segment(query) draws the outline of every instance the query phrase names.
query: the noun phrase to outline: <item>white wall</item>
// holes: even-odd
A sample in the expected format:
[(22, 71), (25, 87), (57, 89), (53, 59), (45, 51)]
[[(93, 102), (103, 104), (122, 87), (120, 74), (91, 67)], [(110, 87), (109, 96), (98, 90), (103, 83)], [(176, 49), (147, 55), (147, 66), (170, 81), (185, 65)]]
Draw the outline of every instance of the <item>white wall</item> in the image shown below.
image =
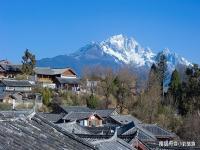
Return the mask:
[(88, 120), (84, 120), (84, 126), (88, 126)]
[(84, 120), (81, 120), (80, 123), (81, 126), (84, 126)]
[(49, 88), (54, 89), (56, 88), (56, 84), (50, 83), (42, 83), (42, 87), (44, 87), (45, 89), (45, 87)]
[(21, 91), (24, 92), (22, 91), (29, 92), (33, 89), (30, 87), (6, 87), (6, 91)]
[(61, 78), (65, 78), (74, 79), (78, 77), (74, 76), (65, 76), (61, 75)]

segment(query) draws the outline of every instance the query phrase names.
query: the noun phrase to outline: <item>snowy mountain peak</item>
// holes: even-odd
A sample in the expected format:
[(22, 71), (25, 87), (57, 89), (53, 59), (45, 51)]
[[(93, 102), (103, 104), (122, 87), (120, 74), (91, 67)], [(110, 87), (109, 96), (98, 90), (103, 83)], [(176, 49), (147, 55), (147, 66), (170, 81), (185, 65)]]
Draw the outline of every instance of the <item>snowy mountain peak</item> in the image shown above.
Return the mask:
[(109, 43), (115, 46), (117, 46), (115, 47), (119, 49), (123, 49), (127, 46), (130, 46), (135, 47), (139, 45), (137, 41), (136, 41), (132, 38), (128, 38), (125, 36), (121, 34), (117, 35), (115, 35), (106, 40), (105, 42)]
[(133, 39), (135, 38), (129, 38), (121, 34), (117, 35), (115, 35), (102, 42), (101, 41), (101, 45), (113, 46), (111, 47), (114, 48), (114, 49), (120, 51), (118, 50), (124, 51), (124, 50), (126, 51), (132, 49), (137, 49), (135, 48), (139, 47), (139, 43), (138, 42)]
[(124, 35), (120, 34), (119, 35), (115, 35), (110, 37), (108, 40), (115, 42), (118, 41), (123, 41), (126, 37)]
[(157, 63), (161, 54), (163, 54), (166, 56), (169, 72), (171, 72), (179, 65), (189, 66), (192, 64), (184, 58), (179, 56), (178, 54), (172, 52), (167, 48), (162, 51), (158, 53), (153, 53), (149, 47), (145, 48), (140, 45), (134, 38), (125, 36), (121, 34), (115, 35), (101, 42), (92, 42), (84, 46), (75, 52), (67, 55), (57, 56), (53, 58), (44, 59), (37, 61), (37, 65), (47, 67), (47, 66), (56, 67), (63, 67), (70, 66), (74, 68), (80, 72), (83, 67), (93, 65), (91, 66), (97, 65), (108, 66), (114, 68), (125, 65), (129, 65), (134, 68), (138, 68), (139, 71), (143, 70), (143, 68), (148, 70), (153, 63)]
[(117, 34), (119, 35), (114, 35), (109, 38), (110, 39), (117, 40), (124, 39), (125, 36), (122, 34)]
[(133, 38), (132, 37), (128, 38), (128, 37), (121, 34), (117, 35), (115, 35), (99, 43), (95, 42), (94, 41), (88, 44), (81, 48), (76, 52), (70, 55), (77, 59), (84, 58), (92, 59), (96, 58), (100, 58), (104, 59), (102, 57), (108, 56), (113, 59), (115, 63), (122, 64), (126, 64), (131, 65), (135, 67), (149, 67), (155, 62), (159, 60), (159, 56), (162, 54), (166, 55), (168, 65), (171, 71), (172, 70), (179, 64), (188, 66), (188, 65), (192, 64), (185, 59), (186, 58), (181, 57), (175, 53), (171, 52), (170, 49), (166, 48), (157, 54), (153, 53), (151, 49), (149, 47), (145, 48), (144, 48)]
[(169, 49), (170, 48), (166, 48), (161, 52), (164, 53), (166, 55), (170, 54), (171, 53)]
[(163, 54), (164, 54), (167, 60), (167, 62), (169, 70), (174, 70), (177, 65), (181, 65), (190, 66), (193, 64), (191, 63), (184, 58), (180, 56), (176, 53), (170, 51), (170, 49), (166, 48), (165, 49), (161, 51), (161, 52), (157, 54), (156, 59), (157, 60), (158, 60), (160, 55)]
[(100, 45), (102, 49), (105, 53), (114, 57), (116, 61), (121, 61), (126, 64), (132, 64), (138, 66), (143, 66), (152, 63), (152, 59), (155, 55), (150, 49), (146, 49), (142, 48), (138, 42), (133, 38), (129, 38), (120, 34), (111, 37), (104, 41), (100, 43)]

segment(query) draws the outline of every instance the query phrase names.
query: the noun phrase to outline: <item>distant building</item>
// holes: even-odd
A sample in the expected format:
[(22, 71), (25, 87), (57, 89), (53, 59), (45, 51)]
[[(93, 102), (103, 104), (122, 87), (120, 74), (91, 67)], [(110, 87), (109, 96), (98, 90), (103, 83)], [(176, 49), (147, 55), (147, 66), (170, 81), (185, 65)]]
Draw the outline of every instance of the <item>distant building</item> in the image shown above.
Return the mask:
[[(80, 125), (86, 127), (99, 127), (103, 126), (103, 118), (100, 114), (96, 113), (96, 111), (84, 106), (66, 106), (68, 107), (60, 106), (58, 105), (56, 108), (56, 112), (48, 113), (41, 113), (42, 117), (43, 116), (50, 121), (58, 124), (59, 123), (65, 123), (74, 122), (74, 121)], [(105, 109), (105, 113), (108, 113), (106, 111)], [(110, 111), (109, 113), (111, 113)], [(105, 115), (107, 114), (103, 114)]]
[(37, 67), (34, 69), (35, 73), (35, 78), (36, 82), (42, 86), (42, 87), (46, 87), (54, 89), (56, 88), (64, 90), (75, 91), (75, 92), (80, 90), (79, 85), (79, 80), (76, 73), (71, 68), (57, 69), (52, 69), (48, 67)]
[(32, 91), (32, 85), (28, 82), (30, 81), (25, 80), (21, 80), (7, 79), (4, 79), (0, 80), (0, 101), (8, 103), (13, 103), (15, 101), (17, 103), (22, 103), (24, 99), (24, 97), (28, 97), (27, 95), (31, 93)]
[(65, 122), (70, 122), (74, 121), (78, 122), (81, 126), (92, 127), (97, 127), (102, 126), (102, 124), (103, 118), (99, 115), (95, 113), (91, 112), (70, 112), (70, 113), (66, 115), (62, 118), (64, 121)]
[[(57, 112), (47, 113), (41, 113), (41, 115), (48, 120), (54, 123), (63, 129), (69, 132), (94, 145), (98, 148), (103, 150), (118, 149), (118, 148), (123, 149), (137, 149), (141, 150), (160, 149), (159, 143), (169, 141), (180, 141), (179, 137), (175, 134), (155, 124), (146, 124), (131, 115), (120, 115), (114, 108), (110, 109), (91, 109), (87, 107), (83, 106), (58, 106)], [(184, 149), (181, 145), (179, 146), (169, 146), (165, 149)]]
[(1, 60), (0, 63), (0, 79), (3, 78), (14, 78), (17, 76), (15, 75), (21, 74), (21, 65), (15, 65), (10, 63), (9, 61), (5, 60)]
[(83, 88), (83, 92), (88, 93), (96, 92), (97, 90), (98, 85), (100, 81), (96, 80), (91, 80), (87, 79), (86, 82), (85, 86)]
[[(70, 122), (75, 121), (81, 125), (82, 126), (89, 126), (87, 127), (96, 126), (94, 127), (102, 126), (103, 118), (93, 110), (85, 106), (61, 106), (57, 105), (56, 110), (54, 113), (61, 114), (66, 114), (61, 118), (62, 122)], [(60, 120), (59, 122), (61, 122)]]
[(52, 116), (54, 117), (59, 116), (63, 116), (61, 115), (66, 114), (61, 118), (57, 117), (57, 119), (55, 123), (65, 123), (75, 121), (82, 126), (89, 127), (99, 127), (103, 126), (106, 122), (105, 120), (111, 116), (116, 115), (118, 115), (118, 113), (115, 108), (105, 109), (91, 109), (85, 106), (65, 106), (55, 105), (55, 108), (53, 112), (48, 114), (49, 113), (45, 114), (46, 119), (47, 118), (50, 118), (47, 120), (51, 120)]
[(30, 81), (24, 80), (16, 80), (8, 79), (4, 79), (0, 81), (0, 94), (2, 94), (6, 92), (7, 93), (14, 93), (19, 92), (24, 93), (31, 92), (32, 90), (32, 85), (28, 82)]
[(116, 108), (100, 109), (91, 109), (85, 106), (67, 106), (55, 105), (55, 111), (54, 109), (53, 113), (57, 113), (58, 114), (63, 113), (68, 114), (72, 112), (75, 113), (73, 112), (77, 113), (75, 112), (86, 113), (92, 113), (97, 114), (103, 118), (103, 123), (107, 123), (105, 121), (111, 117), (109, 116), (119, 115), (119, 113), (118, 113)]
[(80, 83), (80, 79), (76, 78), (70, 78), (56, 77), (57, 81), (56, 82), (56, 87), (59, 89), (70, 91), (79, 92), (80, 90), (80, 86), (79, 88)]

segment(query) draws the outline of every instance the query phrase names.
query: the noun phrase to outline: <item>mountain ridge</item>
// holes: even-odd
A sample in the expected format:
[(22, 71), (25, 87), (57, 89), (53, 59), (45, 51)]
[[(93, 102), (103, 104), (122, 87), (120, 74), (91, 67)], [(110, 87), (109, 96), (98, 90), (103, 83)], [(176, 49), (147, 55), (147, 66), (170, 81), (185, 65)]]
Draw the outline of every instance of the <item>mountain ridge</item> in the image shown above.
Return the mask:
[(154, 53), (149, 47), (145, 48), (140, 45), (134, 38), (125, 36), (121, 34), (115, 35), (101, 42), (92, 42), (82, 47), (76, 51), (70, 54), (66, 55), (60, 55), (50, 58), (44, 58), (37, 61), (37, 66), (44, 67), (54, 67), (58, 68), (71, 67), (75, 69), (80, 75), (82, 69), (86, 66), (93, 66), (98, 65), (116, 68), (126, 65), (131, 66), (135, 68), (150, 68), (153, 63), (156, 63), (158, 58), (160, 54), (164, 54), (166, 56), (169, 69), (169, 72), (171, 72), (175, 69), (177, 65), (183, 65), (188, 66), (192, 64), (187, 60), (176, 53), (171, 52), (170, 50), (166, 48), (162, 50), (162, 51), (158, 53)]

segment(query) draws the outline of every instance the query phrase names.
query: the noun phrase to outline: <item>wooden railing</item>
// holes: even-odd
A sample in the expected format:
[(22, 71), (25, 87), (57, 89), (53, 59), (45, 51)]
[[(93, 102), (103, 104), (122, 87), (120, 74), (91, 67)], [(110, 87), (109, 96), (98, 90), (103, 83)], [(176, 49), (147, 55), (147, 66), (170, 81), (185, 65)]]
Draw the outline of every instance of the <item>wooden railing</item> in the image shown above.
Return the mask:
[(39, 82), (52, 83), (54, 82), (49, 78), (38, 78), (37, 81)]

